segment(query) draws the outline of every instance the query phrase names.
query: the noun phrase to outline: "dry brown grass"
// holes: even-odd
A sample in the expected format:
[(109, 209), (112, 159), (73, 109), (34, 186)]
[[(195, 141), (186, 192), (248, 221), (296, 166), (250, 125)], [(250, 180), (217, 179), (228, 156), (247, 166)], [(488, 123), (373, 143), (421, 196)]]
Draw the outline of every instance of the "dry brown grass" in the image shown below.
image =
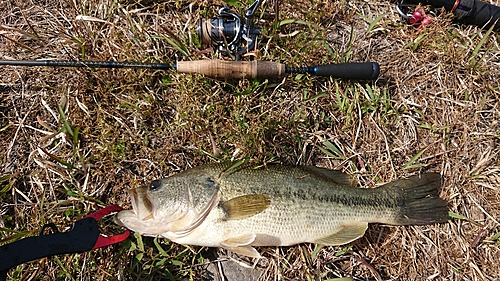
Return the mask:
[[(122, 69), (106, 70), (0, 67), (0, 190), (5, 189), (0, 195), (1, 238), (10, 243), (14, 230), (30, 235), (46, 222), (55, 222), (62, 227), (103, 205), (118, 204), (128, 208), (127, 188), (204, 163), (240, 158), (298, 164), (311, 164), (345, 170), (369, 187), (401, 177), (428, 170), (441, 172), (445, 179), (442, 192), (452, 211), (471, 220), (452, 219), (448, 224), (417, 227), (395, 227), (372, 225), (363, 238), (345, 247), (324, 247), (315, 252), (315, 245), (260, 249), (266, 258), (255, 265), (262, 273), (260, 280), (324, 280), (341, 276), (358, 280), (498, 280), (500, 217), (500, 93), (498, 81), (500, 72), (500, 36), (493, 31), (475, 54), (475, 49), (487, 32), (473, 26), (453, 25), (445, 15), (421, 31), (401, 24), (391, 2), (346, 1), (279, 1), (279, 20), (296, 19), (313, 23), (315, 27), (298, 24), (284, 25), (272, 33), (275, 1), (268, 1), (260, 24), (265, 28), (259, 58), (297, 65), (351, 61), (378, 61), (381, 65), (381, 78), (373, 83), (343, 81), (307, 76), (291, 76), (279, 81), (219, 81), (199, 76), (159, 71)], [(75, 59), (128, 61), (166, 61), (214, 58), (214, 54), (200, 51), (193, 40), (195, 23), (201, 11), (214, 2), (206, 1), (113, 1), (12, 0), (0, 2), (0, 59)], [(205, 270), (213, 255), (226, 260), (227, 252), (183, 246), (160, 240), (161, 253), (152, 239), (134, 237), (129, 242), (80, 255), (60, 256), (22, 265), (10, 271), (11, 279), (126, 280), (200, 279), (209, 275)], [(329, 149), (326, 139), (341, 152), (335, 157), (329, 157), (318, 148)], [(166, 38), (182, 42), (188, 55), (174, 48)], [(110, 222), (102, 228), (109, 233), (121, 230)], [(367, 34), (370, 23), (360, 16), (372, 20), (385, 14)], [(81, 15), (100, 20), (77, 20)], [(251, 261), (234, 256), (237, 260), (253, 265)], [(349, 44), (351, 26), (355, 40)], [(334, 51), (329, 53), (324, 42)]]

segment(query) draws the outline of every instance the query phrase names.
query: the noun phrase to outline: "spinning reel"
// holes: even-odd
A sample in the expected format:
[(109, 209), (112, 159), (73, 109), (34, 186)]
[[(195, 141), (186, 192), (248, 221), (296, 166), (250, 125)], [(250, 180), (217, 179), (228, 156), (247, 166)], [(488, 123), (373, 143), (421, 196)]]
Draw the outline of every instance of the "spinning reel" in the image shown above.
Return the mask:
[(219, 17), (210, 19), (201, 19), (198, 21), (197, 32), (203, 46), (214, 46), (218, 51), (232, 55), (238, 60), (240, 56), (256, 50), (257, 44), (257, 38), (260, 33), (260, 27), (254, 25), (254, 16), (257, 9), (261, 4), (263, 0), (257, 0), (247, 8), (242, 19), (238, 14), (231, 12), (230, 7), (226, 6), (219, 9), (218, 13)]

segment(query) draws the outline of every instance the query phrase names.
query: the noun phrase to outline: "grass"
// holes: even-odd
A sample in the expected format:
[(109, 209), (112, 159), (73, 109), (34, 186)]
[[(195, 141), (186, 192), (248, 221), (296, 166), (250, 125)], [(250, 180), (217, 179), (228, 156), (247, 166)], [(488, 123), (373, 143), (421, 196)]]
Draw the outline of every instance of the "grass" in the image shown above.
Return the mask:
[[(315, 165), (343, 170), (351, 174), (362, 186), (373, 187), (385, 182), (424, 171), (439, 171), (445, 178), (441, 195), (449, 202), (452, 218), (448, 224), (428, 226), (394, 227), (372, 224), (363, 238), (341, 247), (319, 247), (309, 244), (287, 247), (262, 247), (258, 250), (266, 257), (254, 266), (263, 272), (259, 280), (495, 280), (500, 278), (494, 261), (500, 259), (499, 146), (500, 94), (498, 82), (498, 32), (470, 26), (452, 24), (449, 16), (441, 16), (432, 24), (418, 30), (401, 23), (390, 2), (358, 1), (280, 1), (277, 10), (273, 2), (268, 2), (258, 16), (262, 31), (258, 59), (282, 62), (294, 66), (353, 61), (377, 61), (382, 67), (378, 81), (346, 81), (300, 74), (277, 80), (220, 80), (165, 71), (118, 69), (88, 69), (0, 67), (0, 244), (8, 243), (36, 233), (44, 223), (53, 222), (66, 232), (74, 221), (105, 205), (117, 204), (129, 209), (128, 188), (205, 163), (230, 160)], [(215, 15), (204, 1), (115, 1), (91, 0), (84, 2), (48, 1), (7, 1), (0, 11), (0, 59), (74, 59), (161, 62), (217, 58), (217, 53), (201, 48), (194, 29), (200, 14)], [(121, 244), (77, 255), (63, 255), (21, 265), (9, 272), (10, 280), (201, 280), (209, 276), (206, 267), (217, 259), (231, 259), (252, 266), (254, 262), (221, 250), (179, 245), (166, 240), (136, 235)], [(120, 232), (121, 228), (108, 219), (100, 227), (107, 234)], [(242, 10), (251, 3), (244, 1), (238, 5)]]

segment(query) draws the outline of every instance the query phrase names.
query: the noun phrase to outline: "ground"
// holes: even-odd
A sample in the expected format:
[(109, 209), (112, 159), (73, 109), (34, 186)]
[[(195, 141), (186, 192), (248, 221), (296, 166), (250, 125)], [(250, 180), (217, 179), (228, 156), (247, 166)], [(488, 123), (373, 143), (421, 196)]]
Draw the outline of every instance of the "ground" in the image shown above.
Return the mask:
[[(353, 81), (309, 75), (291, 75), (278, 79), (218, 79), (163, 70), (65, 68), (0, 66), (0, 244), (35, 235), (42, 225), (52, 222), (66, 232), (74, 221), (91, 212), (113, 203), (130, 209), (127, 189), (205, 163), (245, 159), (254, 162), (315, 165), (345, 171), (358, 181), (361, 188), (373, 188), (385, 182), (426, 171), (440, 172), (444, 178), (440, 195), (449, 203), (452, 218), (444, 224), (406, 227), (371, 225), (363, 238), (341, 247), (321, 247), (311, 244), (283, 247), (259, 247), (264, 259), (255, 261), (216, 249), (174, 244), (167, 240), (142, 237), (136, 234), (123, 243), (81, 254), (62, 255), (24, 264), (9, 271), (10, 280), (219, 280), (241, 270), (248, 280), (255, 278), (254, 266), (260, 280), (386, 280), (499, 280), (498, 261), (500, 257), (500, 87), (500, 37), (496, 31), (455, 23), (451, 14), (441, 13), (429, 25), (418, 28), (403, 23), (392, 1), (362, 1), (287, 0), (265, 1), (256, 16), (262, 30), (256, 59), (295, 66), (371, 61), (380, 63), (380, 77), (374, 81)], [(109, 61), (173, 62), (226, 57), (200, 44), (195, 31), (197, 19), (215, 16), (222, 2), (170, 0), (162, 1), (87, 0), (5, 0), (0, 2), (0, 60), (50, 59)], [(107, 235), (124, 231), (108, 218), (100, 227)], [(236, 12), (242, 12), (251, 2), (232, 1)]]

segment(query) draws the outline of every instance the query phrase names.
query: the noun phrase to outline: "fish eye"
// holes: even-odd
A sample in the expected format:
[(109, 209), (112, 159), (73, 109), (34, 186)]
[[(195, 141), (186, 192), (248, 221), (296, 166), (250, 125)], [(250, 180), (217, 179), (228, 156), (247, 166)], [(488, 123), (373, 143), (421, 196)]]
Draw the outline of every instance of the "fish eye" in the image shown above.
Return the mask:
[(155, 180), (151, 182), (150, 186), (150, 190), (155, 191), (159, 189), (160, 189), (161, 185), (161, 181), (159, 180)]

